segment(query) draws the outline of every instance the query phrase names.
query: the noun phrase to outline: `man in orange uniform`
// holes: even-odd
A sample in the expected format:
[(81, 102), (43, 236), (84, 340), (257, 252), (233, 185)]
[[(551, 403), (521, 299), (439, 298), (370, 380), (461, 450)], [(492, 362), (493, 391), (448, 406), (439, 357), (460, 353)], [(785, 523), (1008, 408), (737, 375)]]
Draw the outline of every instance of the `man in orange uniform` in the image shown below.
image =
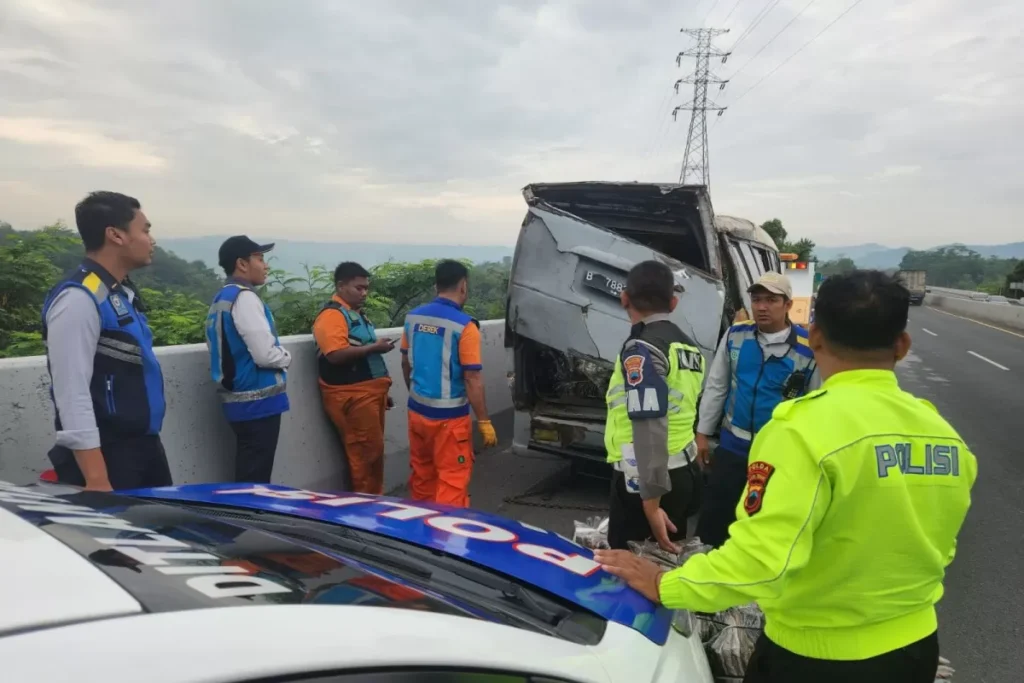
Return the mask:
[(383, 355), (394, 348), (394, 339), (377, 339), (374, 326), (362, 312), (369, 290), (369, 274), (359, 263), (343, 262), (335, 270), (336, 293), (321, 310), (313, 324), (313, 333), (318, 350), (319, 381), (324, 408), (341, 436), (348, 461), (352, 492), (383, 494), (383, 468), (385, 411), (394, 406), (388, 394), (392, 382), (389, 376)]
[(497, 438), (486, 409), (481, 356), (481, 336), (478, 322), (462, 310), (468, 295), (468, 270), (463, 264), (451, 260), (439, 262), (435, 271), (436, 299), (412, 310), (406, 317), (401, 345), (403, 374), (409, 393), (408, 409), (411, 471), (409, 486), (412, 498), (460, 507), (469, 507), (468, 487), (474, 459), (470, 407), (476, 415), (478, 427), (486, 448), (496, 445)]

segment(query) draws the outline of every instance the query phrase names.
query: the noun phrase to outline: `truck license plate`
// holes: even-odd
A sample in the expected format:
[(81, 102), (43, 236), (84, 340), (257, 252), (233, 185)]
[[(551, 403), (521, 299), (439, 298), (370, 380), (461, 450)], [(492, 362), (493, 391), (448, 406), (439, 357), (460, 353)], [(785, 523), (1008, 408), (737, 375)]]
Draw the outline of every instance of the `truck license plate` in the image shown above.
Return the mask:
[(583, 284), (587, 287), (617, 298), (618, 298), (625, 289), (626, 285), (624, 281), (603, 275), (599, 272), (591, 270), (587, 270), (585, 274)]

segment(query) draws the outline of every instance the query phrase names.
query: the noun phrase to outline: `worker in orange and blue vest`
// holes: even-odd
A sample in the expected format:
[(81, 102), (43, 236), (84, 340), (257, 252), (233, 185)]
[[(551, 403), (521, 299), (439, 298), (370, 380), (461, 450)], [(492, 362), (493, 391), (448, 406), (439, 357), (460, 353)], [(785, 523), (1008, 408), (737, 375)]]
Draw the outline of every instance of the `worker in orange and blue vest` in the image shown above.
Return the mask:
[(334, 271), (335, 293), (313, 321), (313, 334), (317, 349), (319, 383), (324, 409), (342, 439), (349, 470), (350, 491), (383, 495), (384, 477), (385, 412), (394, 406), (389, 394), (392, 383), (383, 355), (394, 349), (396, 339), (378, 339), (376, 329), (364, 312), (370, 286), (370, 273), (357, 262), (342, 262)]
[(497, 438), (486, 409), (481, 354), (481, 336), (478, 322), (462, 310), (468, 296), (468, 268), (458, 261), (447, 260), (439, 263), (435, 270), (436, 299), (410, 311), (405, 320), (401, 345), (403, 376), (409, 392), (408, 409), (411, 472), (409, 486), (411, 498), (461, 507), (469, 507), (468, 489), (474, 460), (470, 406), (477, 417), (477, 424), (485, 447), (496, 446)]

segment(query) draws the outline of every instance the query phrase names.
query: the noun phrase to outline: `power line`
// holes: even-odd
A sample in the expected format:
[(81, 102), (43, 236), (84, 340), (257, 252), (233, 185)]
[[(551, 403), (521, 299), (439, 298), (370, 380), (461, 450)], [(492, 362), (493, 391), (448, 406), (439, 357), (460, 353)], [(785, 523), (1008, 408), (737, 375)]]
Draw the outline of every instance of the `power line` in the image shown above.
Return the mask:
[(794, 17), (763, 46), (742, 66), (734, 72), (731, 78), (733, 79), (751, 63), (784, 32), (812, 5), (818, 0), (810, 0)]
[(755, 89), (816, 40), (829, 29), (837, 23), (862, 2), (864, 0), (856, 0), (853, 4), (838, 16), (831, 22), (777, 66), (744, 92), (735, 100), (731, 103), (734, 105)]
[(715, 0), (711, 7), (705, 15), (705, 16), (701, 23), (702, 26), (706, 25), (707, 21), (711, 14), (717, 6), (720, 0)]
[(782, 0), (770, 0), (769, 4), (764, 7), (759, 14), (755, 16), (750, 26), (748, 26), (733, 45), (731, 49), (735, 51), (738, 46), (751, 34), (764, 19)]
[(692, 75), (681, 79), (675, 85), (677, 91), (680, 84), (686, 83), (693, 84), (693, 99), (685, 105), (678, 106), (671, 111), (674, 120), (680, 111), (691, 111), (689, 129), (680, 176), (680, 183), (685, 184), (689, 180), (696, 184), (710, 187), (709, 160), (706, 115), (708, 110), (724, 112), (725, 108), (708, 101), (707, 90), (710, 83), (720, 84), (723, 88), (726, 82), (710, 73), (710, 59), (712, 55), (725, 58), (728, 54), (713, 47), (711, 43), (714, 38), (728, 32), (728, 30), (701, 28), (680, 30), (697, 40), (694, 48), (679, 53), (677, 57), (677, 65), (681, 65), (681, 61), (684, 56), (696, 57), (696, 68)]
[(655, 113), (656, 118), (654, 125), (651, 129), (652, 134), (647, 138), (644, 147), (644, 159), (647, 160), (656, 149), (659, 142), (666, 124), (667, 116), (664, 115), (664, 111), (673, 93), (673, 89), (670, 85), (665, 92), (659, 104)]
[(729, 19), (738, 7), (742, 0), (736, 0), (736, 2), (730, 10), (721, 24), (725, 24)]

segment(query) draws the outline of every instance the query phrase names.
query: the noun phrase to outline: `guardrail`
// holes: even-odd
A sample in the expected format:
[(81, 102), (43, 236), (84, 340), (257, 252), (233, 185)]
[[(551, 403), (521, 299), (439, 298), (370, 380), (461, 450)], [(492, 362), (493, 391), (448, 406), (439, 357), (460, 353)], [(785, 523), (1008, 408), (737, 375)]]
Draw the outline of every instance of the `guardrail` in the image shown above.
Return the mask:
[(1020, 306), (1006, 303), (990, 303), (986, 301), (979, 301), (948, 294), (945, 290), (938, 288), (932, 288), (932, 292), (925, 297), (925, 303), (929, 305), (958, 315), (1012, 330), (1024, 331), (1024, 306)]
[[(209, 375), (209, 356), (205, 344), (159, 347), (156, 352), (164, 372), (167, 409), (162, 435), (175, 483), (187, 483), (230, 480), (233, 476), (234, 436), (224, 418)], [(342, 447), (334, 428), (323, 411), (317, 377), (316, 353), (311, 334), (282, 338), (282, 344), (292, 353), (293, 361), (287, 377), (291, 409), (283, 418), (273, 477), (275, 483), (325, 490), (345, 488), (346, 469)], [(54, 443), (54, 421), (45, 356), (0, 360), (0, 479), (18, 483), (32, 482), (50, 465), (46, 454)], [(400, 354), (397, 349), (385, 356), (394, 384), (390, 392), (396, 407), (387, 413), (385, 440), (385, 491), (405, 483), (409, 473), (406, 401), (408, 395), (402, 379)], [(505, 366), (504, 320), (482, 322), (482, 353), (489, 411), (492, 415), (512, 408)], [(401, 328), (378, 330), (380, 337), (400, 337)]]
[(931, 286), (927, 286), (927, 289), (932, 293), (941, 293), (941, 294), (953, 297), (971, 299), (977, 299), (986, 297), (988, 295), (982, 292), (967, 290), (963, 290), (948, 288)]

